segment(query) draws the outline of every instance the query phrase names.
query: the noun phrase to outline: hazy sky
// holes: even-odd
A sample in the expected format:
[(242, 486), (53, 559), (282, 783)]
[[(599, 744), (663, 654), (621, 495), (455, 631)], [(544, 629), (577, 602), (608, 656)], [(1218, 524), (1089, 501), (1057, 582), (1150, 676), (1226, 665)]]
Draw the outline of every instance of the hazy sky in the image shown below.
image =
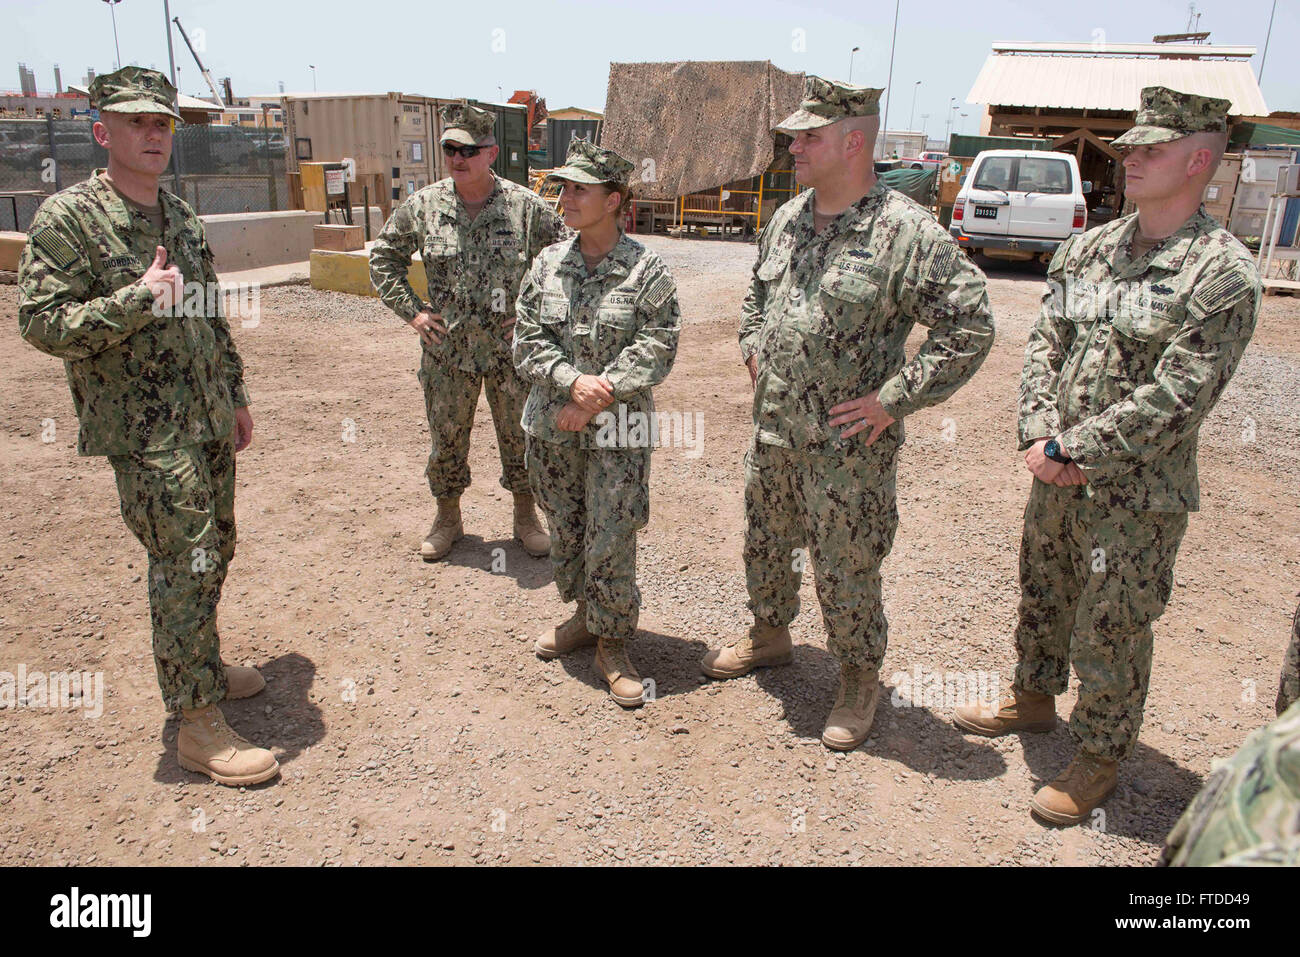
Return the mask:
[[(852, 46), (862, 47), (853, 60), (854, 82), (887, 85), (894, 0), (794, 4), (762, 0), (713, 3), (654, 0), (633, 3), (547, 2), (526, 3), (503, 0), (451, 3), (315, 0), (172, 0), (171, 11), (201, 47), (200, 55), (215, 77), (231, 76), (235, 96), (276, 92), (281, 80), (288, 92), (312, 90), (312, 63), (321, 92), (400, 92), (495, 101), (517, 89), (536, 89), (552, 108), (573, 105), (603, 110), (610, 61), (769, 59), (780, 68), (847, 80)], [(1102, 30), (1108, 43), (1148, 42), (1154, 34), (1185, 31), (1190, 4), (1165, 0), (1097, 0), (1059, 5), (1013, 0), (901, 0), (888, 126), (906, 128), (916, 90), (914, 128), (925, 123), (932, 138), (941, 135), (949, 97), (964, 101), (994, 41), (1092, 41)], [(53, 65), (61, 66), (64, 82), (79, 82), (89, 66), (102, 73), (115, 67), (112, 24), (105, 0), (4, 0), (0, 41), (0, 89), (18, 89), (18, 61), (35, 70), (39, 90), (53, 89)], [(1261, 86), (1270, 110), (1300, 110), (1300, 0), (1279, 0)], [(1199, 0), (1199, 29), (1211, 31), (1211, 43), (1257, 47), (1252, 66), (1258, 75), (1272, 0)], [(168, 69), (163, 0), (124, 0), (115, 7), (122, 61)], [(175, 53), (183, 93), (208, 94), (190, 53), (176, 34)], [(976, 132), (980, 106), (966, 106), (965, 132)]]

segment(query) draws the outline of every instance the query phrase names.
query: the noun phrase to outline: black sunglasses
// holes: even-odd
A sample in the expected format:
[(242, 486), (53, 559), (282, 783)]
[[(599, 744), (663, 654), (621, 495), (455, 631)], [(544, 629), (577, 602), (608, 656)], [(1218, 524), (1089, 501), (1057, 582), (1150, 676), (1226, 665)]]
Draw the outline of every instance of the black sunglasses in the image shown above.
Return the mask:
[(477, 145), (461, 145), (449, 141), (442, 144), (442, 149), (446, 155), (453, 157), (459, 154), (466, 158), (472, 158), (478, 155), (485, 147)]

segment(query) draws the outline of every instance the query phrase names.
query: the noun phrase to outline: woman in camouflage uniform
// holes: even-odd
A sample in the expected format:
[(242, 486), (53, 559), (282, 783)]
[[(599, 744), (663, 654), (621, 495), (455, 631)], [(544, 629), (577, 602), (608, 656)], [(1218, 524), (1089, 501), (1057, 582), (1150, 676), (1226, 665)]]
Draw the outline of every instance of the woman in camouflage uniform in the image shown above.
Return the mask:
[(659, 257), (622, 233), (619, 220), (630, 200), (631, 162), (584, 140), (574, 140), (564, 166), (551, 175), (563, 181), (564, 220), (579, 236), (543, 249), (522, 284), (517, 303), (513, 359), (522, 377), (533, 384), (523, 412), (528, 480), (552, 527), (551, 559), (561, 599), (578, 603), (572, 618), (540, 636), (534, 649), (548, 659), (583, 645), (597, 644), (595, 660), (618, 704), (630, 708), (643, 704), (642, 681), (627, 657), (626, 642), (635, 635), (640, 599), (635, 579), (636, 532), (648, 523), (650, 454), (656, 429), (650, 388), (666, 377), (675, 358), (680, 322), (675, 283)]

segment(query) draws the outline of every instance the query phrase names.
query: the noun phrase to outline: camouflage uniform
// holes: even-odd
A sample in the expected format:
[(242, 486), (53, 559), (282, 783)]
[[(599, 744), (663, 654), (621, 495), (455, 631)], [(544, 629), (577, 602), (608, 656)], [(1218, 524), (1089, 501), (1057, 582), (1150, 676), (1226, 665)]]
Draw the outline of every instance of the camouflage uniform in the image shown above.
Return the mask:
[(1279, 682), (1279, 688), (1276, 704), (1276, 710), (1279, 715), (1300, 699), (1300, 608), (1297, 608), (1293, 621), (1293, 632), (1285, 656)]
[[(165, 190), (158, 193), (166, 224), (161, 235), (145, 214), (129, 207), (96, 171), (88, 180), (49, 197), (35, 214), (19, 270), (21, 336), (40, 350), (63, 359), (79, 424), (78, 454), (107, 455), (115, 471), (123, 518), (149, 554), (148, 580), (156, 669), (166, 707), (192, 709), (223, 700), (227, 689), (219, 651), (217, 607), (228, 565), (235, 552), (234, 409), (248, 405), (241, 362), (214, 290), (218, 281), (202, 224), (189, 205)], [(159, 101), (126, 112), (169, 113), (174, 89), (156, 72), (127, 68), (99, 78), (91, 93), (101, 110), (135, 104), (142, 89), (158, 91)], [(177, 312), (155, 315), (153, 294), (139, 282), (161, 244), (186, 281), (204, 283), (203, 303), (193, 296)]]
[[(512, 316), (518, 287), (538, 251), (566, 236), (569, 232), (551, 208), (530, 190), (494, 175), (495, 185), (482, 210), (471, 220), (450, 177), (427, 186), (404, 201), (385, 224), (370, 252), (371, 280), (383, 302), (407, 322), (426, 308), (440, 316), (448, 331), (440, 344), (424, 344), (418, 376), (423, 386), (432, 446), (426, 473), (434, 497), (458, 497), (470, 483), (468, 456), (470, 433), (480, 390), (485, 387), (495, 427), (502, 468), (501, 485), (514, 493), (528, 493), (523, 434), (519, 425), (527, 389), (510, 362), (510, 336), (501, 324)], [(422, 303), (406, 279), (413, 253), (419, 251), (428, 283), (429, 304)]]
[[(659, 256), (624, 234), (612, 250), (589, 275), (576, 238), (552, 246), (539, 255), (522, 286), (516, 307), (514, 359), (521, 375), (533, 384), (523, 414), (529, 480), (551, 528), (551, 562), (562, 601), (587, 601), (586, 627), (594, 636), (627, 640), (635, 635), (640, 604), (635, 571), (636, 532), (648, 523), (650, 460), (655, 414), (651, 388), (667, 376), (675, 359), (680, 323), (675, 283)], [(558, 429), (555, 421), (580, 373), (603, 376), (613, 385), (614, 403), (577, 433)], [(615, 180), (621, 164), (603, 178)]]
[(1168, 835), (1161, 862), (1176, 866), (1300, 866), (1300, 706), (1294, 704), (1275, 721), (1250, 735), (1237, 753), (1216, 769)]
[[(1137, 213), (1071, 238), (1059, 248), (1050, 264), (1040, 317), (1028, 341), (1020, 391), (1019, 436), (1022, 451), (1044, 437), (1056, 437), (1063, 453), (1083, 471), (1088, 484), (1062, 488), (1034, 481), (1026, 511), (1020, 558), (1021, 599), (1015, 640), (1019, 659), (1015, 681), (1020, 688), (1052, 696), (1065, 691), (1072, 661), (1081, 685), (1069, 728), (1083, 750), (1113, 761), (1129, 756), (1136, 745), (1150, 674), (1153, 622), (1162, 614), (1172, 591), (1174, 560), (1191, 512), (1199, 509), (1196, 457), (1199, 426), (1228, 384), (1253, 331), (1262, 287), (1248, 251), (1201, 208), (1185, 225), (1144, 255), (1134, 256)], [(1173, 131), (1178, 139), (1184, 116), (1169, 114), (1164, 88), (1147, 88), (1136, 128), (1115, 142), (1130, 146)]]
[[(773, 626), (785, 626), (798, 614), (801, 568), (795, 550), (809, 544), (830, 649), (842, 663), (879, 668), (886, 648), (886, 621), (881, 602), (880, 566), (891, 547), (897, 523), (895, 474), (905, 415), (947, 399), (975, 372), (993, 345), (993, 325), (983, 276), (925, 210), (880, 182), (818, 234), (813, 227), (814, 189), (782, 205), (762, 232), (753, 280), (743, 307), (739, 341), (744, 359), (757, 356), (753, 440), (745, 465), (746, 536), (744, 550), (749, 606), (757, 619)], [(829, 423), (831, 407), (878, 390), (880, 403), (896, 421), (868, 447), (869, 428), (844, 441)], [(916, 321), (930, 328), (929, 337), (913, 360), (907, 362), (904, 345)]]

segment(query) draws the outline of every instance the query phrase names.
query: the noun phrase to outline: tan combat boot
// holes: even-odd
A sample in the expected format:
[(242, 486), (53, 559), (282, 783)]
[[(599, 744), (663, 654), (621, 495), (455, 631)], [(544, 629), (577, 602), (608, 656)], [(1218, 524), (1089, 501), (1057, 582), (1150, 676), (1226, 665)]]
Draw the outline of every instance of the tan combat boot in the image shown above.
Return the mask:
[(955, 708), (953, 718), (954, 724), (963, 730), (987, 736), (997, 736), (1018, 731), (1045, 732), (1053, 730), (1056, 725), (1057, 718), (1053, 696), (1025, 690), (1013, 685), (1004, 690), (996, 706), (992, 706), (982, 701), (972, 705)]
[(574, 614), (565, 622), (546, 631), (535, 642), (535, 651), (538, 656), (545, 659), (552, 659), (577, 648), (594, 644), (597, 638), (588, 631), (585, 622), (587, 605), (585, 601), (578, 601)]
[(878, 700), (878, 669), (846, 664), (841, 667), (840, 684), (838, 694), (822, 735), (823, 744), (830, 749), (845, 751), (853, 750), (865, 741), (871, 729)]
[(599, 637), (594, 661), (596, 667), (603, 675), (610, 687), (612, 698), (620, 705), (626, 708), (638, 707), (644, 704), (643, 689), (640, 676), (629, 661), (624, 640)]
[(458, 497), (437, 498), (437, 514), (428, 534), (423, 541), (420, 550), (422, 558), (426, 561), (433, 561), (443, 557), (451, 550), (453, 543), (464, 535)]
[(521, 542), (526, 552), (535, 558), (550, 555), (550, 538), (537, 516), (533, 495), (516, 493), (514, 497), (514, 516), (513, 531), (515, 538)]
[(747, 636), (722, 649), (708, 651), (701, 660), (701, 668), (704, 674), (710, 677), (723, 679), (736, 677), (746, 674), (757, 667), (787, 664), (792, 661), (792, 644), (788, 626), (776, 627), (757, 621), (750, 629)]
[(259, 693), (265, 688), (266, 682), (257, 669), (251, 667), (227, 665), (223, 663), (223, 667), (228, 685), (227, 700), (235, 700), (251, 697)]
[(209, 705), (199, 709), (182, 711), (182, 720), (177, 740), (177, 759), (182, 768), (208, 775), (221, 785), (242, 786), (265, 782), (279, 773), (279, 765), (271, 751), (252, 745), (230, 728), (218, 706)]
[(1094, 810), (1113, 793), (1117, 785), (1117, 761), (1104, 758), (1081, 750), (1068, 767), (1054, 780), (1037, 792), (1030, 805), (1032, 813), (1051, 823), (1061, 825), (1074, 825), (1086, 821)]

